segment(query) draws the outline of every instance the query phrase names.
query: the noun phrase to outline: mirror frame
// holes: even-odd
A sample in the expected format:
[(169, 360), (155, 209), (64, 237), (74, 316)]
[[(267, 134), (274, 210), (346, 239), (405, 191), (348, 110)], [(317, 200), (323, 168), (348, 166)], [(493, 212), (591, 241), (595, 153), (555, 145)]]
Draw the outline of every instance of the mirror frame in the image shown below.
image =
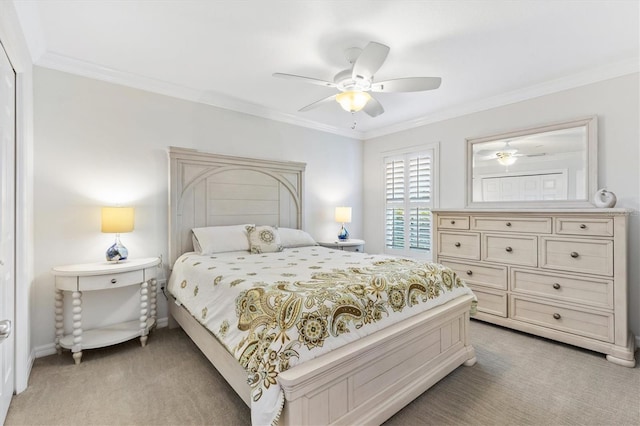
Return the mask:
[[(466, 139), (466, 204), (466, 208), (570, 208), (593, 207), (592, 198), (598, 188), (598, 152), (597, 129), (597, 116), (591, 116), (583, 118), (507, 132), (488, 136), (471, 138)], [(505, 201), (501, 202), (487, 201), (473, 202), (473, 148), (475, 144), (510, 138), (525, 136), (540, 133), (571, 128), (575, 127), (586, 127), (587, 147), (586, 174), (587, 178), (586, 199), (566, 200)]]

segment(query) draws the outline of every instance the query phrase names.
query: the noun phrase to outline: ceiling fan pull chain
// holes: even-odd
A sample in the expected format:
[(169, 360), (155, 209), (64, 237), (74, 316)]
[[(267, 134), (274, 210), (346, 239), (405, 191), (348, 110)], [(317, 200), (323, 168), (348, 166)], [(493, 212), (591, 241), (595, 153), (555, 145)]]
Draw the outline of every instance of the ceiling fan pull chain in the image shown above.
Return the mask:
[(357, 123), (355, 117), (355, 112), (352, 112), (352, 116), (354, 121), (353, 120), (353, 125), (351, 127), (352, 130), (355, 130)]

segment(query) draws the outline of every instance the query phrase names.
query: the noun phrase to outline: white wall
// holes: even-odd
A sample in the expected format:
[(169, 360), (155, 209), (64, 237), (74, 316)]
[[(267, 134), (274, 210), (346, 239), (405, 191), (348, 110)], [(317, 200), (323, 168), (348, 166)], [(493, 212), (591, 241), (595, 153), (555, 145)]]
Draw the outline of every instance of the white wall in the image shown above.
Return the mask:
[(423, 144), (440, 143), (440, 185), (439, 208), (461, 208), (465, 206), (465, 138), (478, 137), (593, 115), (598, 115), (599, 168), (598, 175), (599, 187), (605, 187), (617, 195), (618, 202), (616, 206), (634, 209), (630, 222), (630, 250), (629, 255), (630, 281), (630, 327), (636, 336), (640, 335), (640, 238), (640, 177), (638, 164), (640, 159), (640, 140), (639, 73), (629, 75), (472, 114), (365, 141), (364, 150), (364, 225), (368, 251), (383, 252), (383, 182), (381, 162), (382, 152)]
[[(35, 231), (35, 251), (34, 260), (35, 292), (33, 301), (32, 342), (39, 355), (52, 352), (54, 337), (54, 301), (53, 278), (49, 271), (56, 265), (101, 261), (114, 236), (100, 233), (100, 206), (120, 204), (136, 206), (135, 231), (121, 236), (132, 257), (167, 256), (168, 163), (166, 150), (168, 146), (177, 146), (230, 155), (307, 162), (304, 227), (317, 239), (335, 238), (340, 226), (333, 221), (333, 208), (339, 205), (353, 206), (353, 221), (349, 229), (354, 238), (362, 236), (362, 142), (356, 140), (186, 101), (42, 68), (36, 67), (34, 71), (35, 123), (34, 163)], [(83, 328), (137, 318), (137, 292), (133, 286), (112, 292), (84, 293)], [(166, 305), (160, 296), (159, 317), (167, 317)], [(68, 329), (70, 329), (69, 315), (65, 315)]]

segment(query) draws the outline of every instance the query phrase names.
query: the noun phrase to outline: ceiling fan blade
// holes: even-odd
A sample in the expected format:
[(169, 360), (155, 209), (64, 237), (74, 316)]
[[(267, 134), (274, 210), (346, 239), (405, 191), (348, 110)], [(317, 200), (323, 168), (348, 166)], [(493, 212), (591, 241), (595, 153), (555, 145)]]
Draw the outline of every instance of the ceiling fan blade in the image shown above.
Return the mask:
[(363, 109), (363, 111), (372, 117), (376, 117), (384, 112), (384, 109), (378, 100), (373, 97), (371, 97), (371, 98), (367, 103)]
[(388, 54), (390, 49), (388, 46), (375, 42), (370, 42), (360, 54), (353, 65), (352, 76), (353, 80), (360, 78), (360, 79), (371, 80), (373, 76), (383, 64)]
[(441, 84), (441, 77), (410, 77), (408, 78), (402, 78), (389, 80), (372, 84), (371, 89), (372, 92), (416, 92), (437, 89)]
[(326, 103), (328, 103), (335, 100), (336, 95), (333, 95), (326, 98), (319, 100), (300, 109), (299, 108), (299, 112), (305, 112), (318, 107)]
[(300, 76), (296, 75), (281, 73), (273, 73), (272, 76), (274, 77), (300, 81), (304, 82), (318, 85), (326, 87), (332, 87), (330, 88), (337, 87), (335, 83), (322, 80), (309, 77)]

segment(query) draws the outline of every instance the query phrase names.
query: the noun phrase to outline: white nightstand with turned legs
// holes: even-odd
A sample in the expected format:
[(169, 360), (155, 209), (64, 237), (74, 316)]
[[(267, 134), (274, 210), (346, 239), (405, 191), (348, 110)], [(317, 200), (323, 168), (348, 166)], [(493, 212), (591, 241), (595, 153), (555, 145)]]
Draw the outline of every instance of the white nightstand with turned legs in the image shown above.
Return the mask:
[[(52, 272), (55, 277), (55, 305), (56, 349), (59, 354), (62, 348), (71, 349), (75, 363), (80, 365), (83, 349), (92, 349), (120, 343), (140, 336), (141, 345), (145, 347), (149, 331), (155, 325), (157, 313), (156, 303), (158, 266), (160, 262), (160, 258), (129, 259), (119, 263), (108, 262), (62, 266), (53, 268)], [(134, 285), (140, 285), (140, 319), (88, 330), (82, 330), (82, 293), (86, 291), (105, 290)], [(72, 292), (73, 330), (71, 334), (64, 335), (64, 308), (63, 300), (65, 291)]]

